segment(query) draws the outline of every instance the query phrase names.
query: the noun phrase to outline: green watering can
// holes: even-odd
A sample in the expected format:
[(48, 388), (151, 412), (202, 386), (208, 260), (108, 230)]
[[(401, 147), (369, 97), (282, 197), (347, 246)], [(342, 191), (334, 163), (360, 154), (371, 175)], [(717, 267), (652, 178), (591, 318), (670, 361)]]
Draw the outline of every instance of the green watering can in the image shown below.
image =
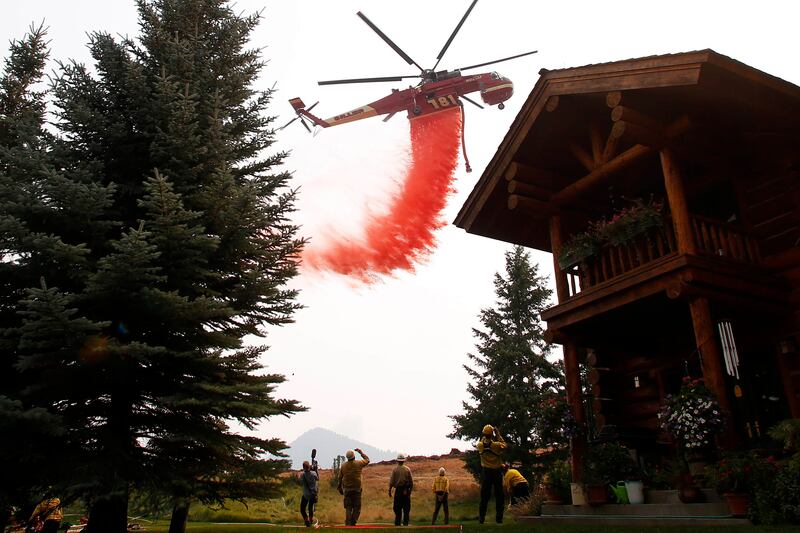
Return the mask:
[(624, 481), (620, 481), (615, 485), (609, 485), (610, 488), (614, 495), (614, 496), (618, 503), (623, 504), (629, 504), (629, 499), (626, 487)]

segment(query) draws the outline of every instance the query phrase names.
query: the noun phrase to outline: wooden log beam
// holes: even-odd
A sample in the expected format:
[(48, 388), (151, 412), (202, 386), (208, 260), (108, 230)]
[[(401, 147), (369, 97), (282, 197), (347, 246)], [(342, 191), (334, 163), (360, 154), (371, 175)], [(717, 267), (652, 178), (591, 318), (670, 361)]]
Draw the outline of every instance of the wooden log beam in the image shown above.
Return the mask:
[(541, 200), (547, 200), (553, 195), (553, 190), (535, 185), (528, 184), (517, 180), (510, 180), (508, 184), (507, 190), (509, 194), (517, 194)]
[(757, 313), (778, 314), (785, 313), (787, 309), (786, 305), (777, 302), (773, 299), (764, 299), (751, 297), (744, 293), (739, 293), (727, 289), (723, 286), (714, 287), (706, 285), (697, 285), (689, 283), (684, 280), (670, 283), (665, 290), (666, 296), (670, 299), (676, 300), (691, 301), (698, 298), (703, 298), (737, 308), (745, 308)]
[(636, 124), (654, 131), (663, 131), (665, 128), (664, 124), (634, 109), (620, 105), (618, 105), (611, 110), (611, 120), (614, 122), (622, 121)]
[(559, 107), (560, 100), (558, 95), (554, 95), (549, 97), (545, 105), (545, 110), (552, 113)]
[[(564, 367), (566, 380), (567, 400), (573, 417), (577, 424), (583, 424), (585, 420), (581, 389), (580, 367), (578, 359), (578, 348), (574, 342), (569, 342), (564, 345)], [(573, 482), (580, 482), (583, 474), (583, 457), (586, 447), (585, 439), (578, 437), (571, 437), (570, 442), (571, 470)]]
[(616, 155), (617, 151), (617, 147), (619, 142), (619, 137), (614, 136), (610, 133), (606, 140), (605, 146), (604, 146), (601, 159), (602, 159), (602, 163), (606, 163), (612, 159)]
[(517, 210), (523, 211), (537, 217), (544, 217), (553, 211), (553, 207), (548, 202), (516, 194), (512, 194), (508, 196), (507, 205), (508, 209), (512, 211)]
[(611, 176), (647, 155), (653, 153), (653, 149), (643, 145), (635, 145), (608, 162), (598, 167), (588, 174), (574, 183), (566, 187), (554, 195), (551, 199), (552, 203), (557, 206), (564, 205), (573, 201), (578, 197), (602, 183)]
[(512, 162), (507, 168), (504, 175), (507, 181), (515, 180), (530, 184), (545, 186), (552, 185), (558, 182), (558, 176), (551, 171), (516, 162)]
[[(590, 190), (600, 185), (618, 172), (644, 157), (653, 153), (653, 148), (638, 143), (592, 171), (587, 175), (558, 192), (550, 200), (556, 206), (561, 206), (573, 201)], [(688, 117), (684, 116), (677, 120), (666, 129), (666, 138), (671, 139), (677, 137), (692, 127)]]
[[(569, 299), (569, 288), (567, 275), (560, 267), (558, 263), (558, 258), (561, 253), (564, 239), (561, 217), (557, 212), (550, 215), (549, 224), (549, 232), (556, 287), (556, 293), (559, 303), (563, 303)], [(567, 343), (561, 343), (566, 346)]]
[(609, 108), (613, 108), (621, 104), (622, 98), (622, 91), (612, 91), (606, 94), (606, 104)]
[(604, 146), (600, 125), (593, 121), (590, 125), (590, 137), (592, 150), (593, 168), (595, 168), (604, 162), (602, 158)]
[(726, 428), (720, 439), (724, 449), (734, 449), (740, 440), (734, 428), (732, 407), (725, 380), (725, 373), (722, 362), (722, 351), (716, 336), (715, 326), (708, 299), (704, 298), (697, 298), (689, 304), (695, 337), (697, 349), (701, 357), (702, 372), (706, 386), (714, 393), (726, 418)]
[(616, 121), (612, 127), (610, 137), (616, 138), (621, 140), (623, 139), (636, 144), (640, 144), (654, 148), (658, 148), (667, 144), (668, 140), (661, 130), (655, 130), (645, 127), (633, 122), (621, 121)]
[(569, 150), (576, 158), (588, 171), (592, 171), (595, 167), (594, 159), (583, 147), (573, 142), (569, 144)]
[(673, 152), (668, 149), (661, 149), (660, 156), (668, 203), (669, 205), (679, 252), (690, 254), (697, 254), (697, 248), (692, 229), (684, 183), (679, 163)]

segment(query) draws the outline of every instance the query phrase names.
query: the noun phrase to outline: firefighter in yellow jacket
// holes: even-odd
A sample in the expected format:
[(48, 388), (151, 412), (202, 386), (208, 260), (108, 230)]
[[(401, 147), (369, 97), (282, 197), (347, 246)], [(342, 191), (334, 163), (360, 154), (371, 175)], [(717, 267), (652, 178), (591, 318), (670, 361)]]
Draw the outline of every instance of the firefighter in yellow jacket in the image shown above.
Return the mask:
[(505, 503), (503, 485), (503, 454), (507, 446), (504, 440), (497, 429), (488, 424), (483, 428), (481, 438), (476, 446), (479, 454), (482, 468), (481, 479), (479, 514), (480, 524), (484, 523), (490, 497), (493, 491), (495, 496), (496, 516), (496, 523), (502, 523)]
[(514, 505), (522, 500), (528, 499), (530, 496), (530, 492), (528, 483), (524, 476), (516, 469), (507, 464), (503, 465), (504, 475), (503, 482), (505, 494), (508, 494), (511, 500), (511, 505)]
[(441, 467), (438, 472), (438, 475), (434, 479), (432, 488), (435, 495), (435, 506), (432, 519), (432, 525), (435, 525), (440, 508), (444, 508), (444, 523), (445, 525), (449, 524), (449, 508), (448, 504), (449, 492), (449, 481), (446, 475), (445, 468)]
[[(347, 450), (346, 455), (347, 461), (341, 465), (338, 483), (338, 492), (344, 496), (343, 502), (345, 510), (346, 526), (355, 526), (358, 520), (361, 509), (362, 477), (362, 470), (370, 462), (368, 457), (359, 447), (354, 450)], [(355, 459), (355, 452), (358, 452), (362, 459), (358, 460)]]
[(35, 531), (45, 533), (56, 533), (60, 527), (63, 517), (60, 499), (55, 497), (50, 498), (46, 498), (39, 503), (33, 511), (30, 521), (35, 526)]

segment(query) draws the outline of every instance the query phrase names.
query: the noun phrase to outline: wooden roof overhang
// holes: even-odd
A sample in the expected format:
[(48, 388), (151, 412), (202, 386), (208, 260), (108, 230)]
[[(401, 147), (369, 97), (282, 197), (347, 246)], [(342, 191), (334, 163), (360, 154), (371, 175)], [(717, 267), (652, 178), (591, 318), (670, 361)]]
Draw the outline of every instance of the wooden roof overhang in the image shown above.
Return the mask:
[(658, 166), (658, 147), (668, 144), (688, 156), (687, 160), (723, 171), (737, 158), (756, 151), (754, 145), (797, 143), (800, 120), (800, 88), (708, 49), (702, 51), (656, 56), (550, 71), (544, 71), (453, 223), (471, 233), (552, 252), (547, 219), (552, 213), (560, 213), (565, 235), (585, 229), (585, 223), (601, 214), (608, 202), (608, 185), (613, 182), (617, 194), (636, 194), (663, 186)]

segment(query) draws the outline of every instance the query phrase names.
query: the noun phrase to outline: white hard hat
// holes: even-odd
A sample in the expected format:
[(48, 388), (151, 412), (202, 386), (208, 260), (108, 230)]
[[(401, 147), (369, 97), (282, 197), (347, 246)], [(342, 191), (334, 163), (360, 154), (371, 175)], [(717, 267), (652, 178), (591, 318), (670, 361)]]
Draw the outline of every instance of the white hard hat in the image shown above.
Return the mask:
[(397, 456), (397, 461), (402, 462), (404, 462), (406, 459), (406, 455), (402, 453), (399, 453)]
[(446, 473), (445, 469), (444, 467), (440, 467), (438, 472), (440, 476), (444, 476)]

